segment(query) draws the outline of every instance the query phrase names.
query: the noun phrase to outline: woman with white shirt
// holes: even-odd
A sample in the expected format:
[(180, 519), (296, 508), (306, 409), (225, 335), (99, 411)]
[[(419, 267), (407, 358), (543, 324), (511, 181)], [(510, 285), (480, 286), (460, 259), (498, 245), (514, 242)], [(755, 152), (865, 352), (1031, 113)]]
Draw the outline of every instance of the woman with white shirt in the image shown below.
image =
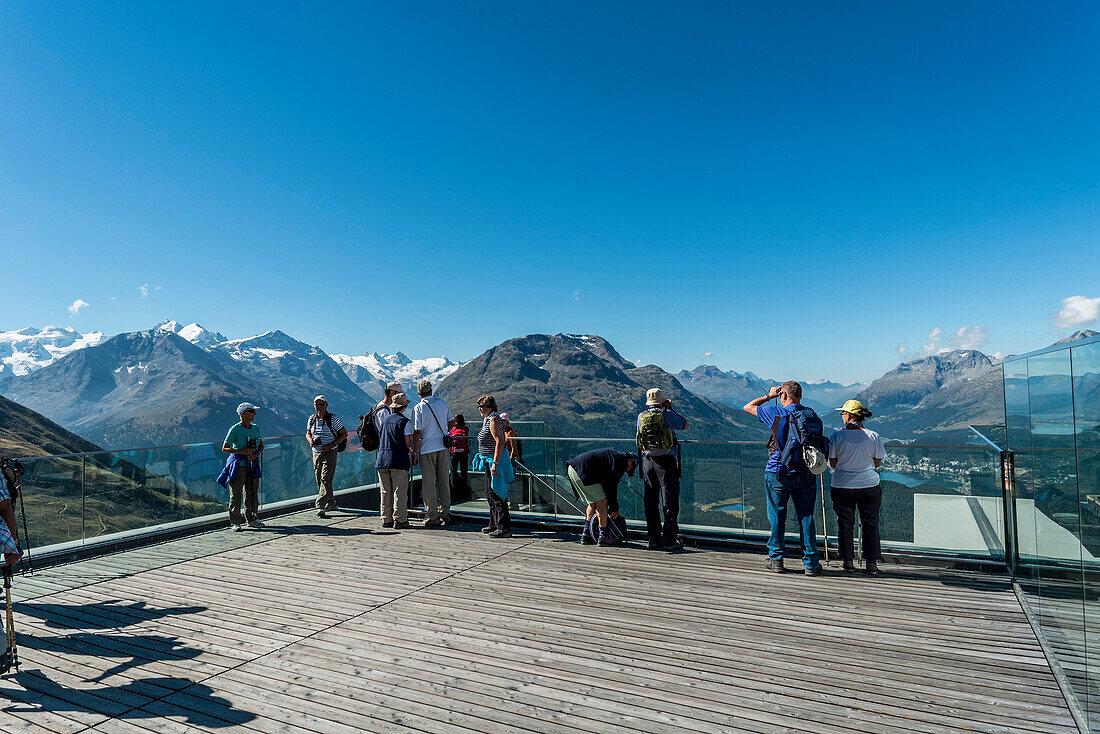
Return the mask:
[(839, 409), (845, 427), (834, 432), (830, 439), (829, 464), (833, 471), (831, 495), (838, 523), (838, 540), (840, 554), (845, 572), (854, 572), (854, 526), (855, 512), (858, 507), (862, 532), (866, 574), (878, 574), (878, 562), (881, 558), (881, 547), (879, 531), (879, 515), (881, 503), (880, 479), (876, 470), (881, 464), (886, 455), (883, 441), (879, 434), (863, 427), (863, 420), (873, 415), (858, 400), (849, 400)]

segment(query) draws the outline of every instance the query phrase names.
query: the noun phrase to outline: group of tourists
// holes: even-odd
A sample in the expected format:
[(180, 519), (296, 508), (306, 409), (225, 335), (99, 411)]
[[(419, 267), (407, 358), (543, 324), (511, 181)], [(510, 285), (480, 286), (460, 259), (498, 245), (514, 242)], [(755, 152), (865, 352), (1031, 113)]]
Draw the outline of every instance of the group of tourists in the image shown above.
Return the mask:
[[(764, 469), (766, 510), (770, 528), (766, 569), (779, 573), (784, 572), (785, 533), (788, 504), (794, 506), (805, 575), (821, 575), (814, 515), (819, 477), (827, 465), (833, 469), (831, 495), (838, 526), (838, 545), (843, 568), (847, 573), (855, 570), (854, 526), (857, 509), (861, 526), (866, 573), (878, 574), (881, 549), (879, 530), (881, 491), (877, 470), (886, 456), (882, 437), (862, 424), (873, 414), (857, 400), (848, 400), (839, 409), (844, 426), (826, 439), (822, 422), (814, 410), (801, 404), (802, 386), (790, 380), (745, 405), (743, 409), (769, 427), (769, 458)], [(676, 550), (683, 547), (678, 524), (682, 455), (676, 432), (688, 429), (688, 422), (657, 387), (647, 391), (645, 410), (637, 416), (636, 437), (644, 489), (643, 500), (649, 550)], [(566, 472), (576, 494), (588, 503), (582, 543), (614, 546), (624, 541), (625, 531), (615, 532), (619, 515), (618, 486), (624, 475), (633, 476), (639, 462), (632, 453), (599, 448), (569, 459)], [(778, 399), (779, 405), (765, 404)]]
[[(801, 402), (802, 386), (789, 380), (743, 407), (770, 429), (769, 457), (764, 470), (766, 508), (770, 529), (766, 567), (773, 572), (784, 573), (784, 542), (788, 504), (793, 504), (805, 575), (821, 574), (814, 515), (819, 478), (826, 464), (833, 469), (831, 496), (837, 518), (839, 550), (845, 571), (855, 571), (854, 525), (858, 510), (867, 574), (877, 574), (881, 551), (878, 526), (881, 492), (877, 470), (886, 456), (882, 437), (862, 425), (872, 413), (854, 399), (838, 408), (845, 426), (826, 439), (820, 417)], [(508, 496), (522, 444), (491, 394), (476, 399), (483, 425), (472, 443), (463, 415), (454, 415), (445, 401), (433, 395), (433, 384), (425, 378), (416, 385), (419, 401), (408, 416), (409, 401), (399, 382), (387, 383), (383, 397), (361, 421), (358, 432), (365, 449), (376, 451), (382, 528), (407, 529), (411, 468), (420, 466), (426, 527), (442, 527), (450, 522), (452, 487), (468, 489), (469, 471), (482, 474), (490, 521), (483, 531), (493, 538), (512, 537)], [(565, 472), (577, 497), (587, 504), (582, 543), (602, 546), (617, 545), (626, 540), (626, 523), (620, 512), (617, 489), (622, 479), (640, 469), (648, 546), (652, 550), (678, 550), (685, 545), (679, 534), (680, 484), (683, 456), (676, 432), (688, 430), (690, 424), (658, 387), (647, 390), (645, 408), (636, 419), (637, 453), (596, 448), (567, 460)], [(262, 438), (254, 422), (256, 406), (246, 402), (237, 406), (241, 421), (229, 429), (222, 449), (229, 457), (219, 482), (230, 489), (229, 518), (232, 530), (264, 527), (257, 515), (256, 484), (261, 475)], [(340, 418), (329, 412), (326, 398), (318, 394), (304, 434), (312, 450), (318, 494), (315, 503), (318, 516), (337, 508), (332, 487), (338, 453), (346, 446), (348, 432)]]
[[(378, 477), (382, 527), (400, 529), (409, 528), (408, 511), (411, 469), (420, 466), (422, 496), (426, 510), (425, 527), (440, 527), (450, 522), (452, 494), (459, 494), (463, 500), (469, 495), (470, 435), (463, 415), (454, 415), (445, 401), (433, 395), (432, 381), (423, 378), (417, 385), (419, 401), (409, 412), (410, 402), (399, 381), (386, 384), (382, 399), (362, 418), (358, 433), (366, 449), (375, 451), (375, 469)], [(258, 406), (245, 402), (236, 407), (240, 420), (228, 430), (222, 449), (229, 457), (217, 482), (229, 490), (229, 519), (231, 531), (265, 527), (258, 517), (258, 483), (262, 476), (263, 439), (254, 420)], [(500, 477), (515, 478), (510, 459), (519, 455), (522, 446), (505, 413), (498, 413), (493, 396), (485, 396), (477, 403), (485, 421), (476, 442), (482, 459), (474, 458), (474, 471), (484, 471), (493, 520), (486, 530), (493, 538), (510, 536), (510, 520), (507, 510), (507, 483), (502, 490)], [(315, 506), (319, 518), (338, 508), (333, 493), (333, 481), (339, 453), (347, 447), (348, 431), (340, 417), (330, 412), (325, 395), (314, 397), (314, 412), (308, 417), (305, 438), (311, 450), (317, 491)], [(499, 434), (501, 443), (498, 449), (494, 442)]]

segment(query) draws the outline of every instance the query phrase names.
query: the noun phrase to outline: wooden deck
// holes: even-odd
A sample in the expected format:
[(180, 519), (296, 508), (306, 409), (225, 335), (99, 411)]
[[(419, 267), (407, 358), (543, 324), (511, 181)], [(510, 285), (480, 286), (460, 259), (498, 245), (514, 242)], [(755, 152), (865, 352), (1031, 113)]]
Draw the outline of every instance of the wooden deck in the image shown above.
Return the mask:
[(96, 732), (126, 734), (227, 731), (332, 734), (358, 732), (667, 732), (764, 733), (929, 732), (1078, 732), (1050, 670), (1005, 578), (897, 565), (878, 579), (845, 575), (835, 569), (818, 578), (767, 573), (758, 554), (693, 550), (673, 554), (582, 546), (571, 536), (521, 531), (511, 540), (489, 540), (473, 526), (382, 532), (378, 518), (346, 515), (325, 521), (301, 513), (273, 522), (269, 530), (235, 534), (223, 531), (47, 570), (17, 580), (23, 672), (0, 681), (0, 728), (5, 732)]

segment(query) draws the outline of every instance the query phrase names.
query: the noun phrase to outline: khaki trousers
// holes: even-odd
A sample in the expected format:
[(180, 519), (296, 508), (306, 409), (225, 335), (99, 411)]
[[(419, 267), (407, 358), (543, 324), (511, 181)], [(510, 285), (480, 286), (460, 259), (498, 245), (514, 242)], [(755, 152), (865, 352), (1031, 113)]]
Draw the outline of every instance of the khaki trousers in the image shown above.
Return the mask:
[(407, 522), (407, 514), (409, 479), (409, 470), (399, 469), (380, 469), (376, 470), (379, 478), (381, 515), (384, 522)]
[(316, 509), (324, 509), (335, 504), (333, 492), (333, 482), (338, 453), (335, 448), (328, 451), (313, 453), (313, 461), (318, 491), (318, 495), (315, 503)]
[(258, 513), (257, 481), (253, 475), (250, 467), (246, 464), (241, 464), (237, 469), (234, 478), (229, 481), (230, 494), (229, 513), (230, 524), (238, 525), (243, 524), (244, 520), (241, 515), (242, 498), (244, 504), (246, 520), (257, 520)]
[(450, 464), (448, 451), (444, 449), (426, 454), (420, 454), (420, 461), (422, 481), (422, 494), (428, 520), (448, 519), (450, 514), (450, 497), (449, 476)]

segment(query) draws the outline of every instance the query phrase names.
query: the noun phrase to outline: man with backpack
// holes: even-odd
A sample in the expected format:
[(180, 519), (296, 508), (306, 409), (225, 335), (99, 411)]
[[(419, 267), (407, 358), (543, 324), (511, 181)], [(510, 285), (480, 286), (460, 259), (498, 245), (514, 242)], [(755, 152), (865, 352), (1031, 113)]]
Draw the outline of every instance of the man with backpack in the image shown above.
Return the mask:
[(318, 490), (318, 495), (315, 503), (319, 517), (325, 517), (325, 511), (337, 509), (332, 488), (338, 453), (346, 448), (347, 431), (339, 417), (327, 411), (327, 400), (324, 395), (317, 395), (314, 401), (315, 413), (308, 418), (306, 437), (312, 450), (313, 462)]
[(359, 416), (360, 420), (357, 432), (363, 451), (375, 451), (379, 448), (380, 438), (380, 432), (382, 421), (392, 412), (389, 404), (395, 394), (403, 393), (402, 385), (394, 380), (386, 385), (383, 398), (364, 416)]
[[(828, 454), (821, 420), (811, 408), (801, 405), (802, 387), (797, 381), (788, 381), (779, 386), (773, 386), (767, 395), (754, 400), (744, 406), (744, 411), (755, 416), (770, 429), (769, 459), (765, 469), (765, 488), (768, 518), (771, 531), (767, 546), (769, 557), (764, 566), (775, 573), (783, 573), (785, 525), (788, 501), (793, 500), (803, 554), (804, 574), (816, 577), (823, 571), (818, 559), (814, 515), (816, 492), (816, 479), (807, 458), (818, 468), (818, 453)], [(781, 406), (763, 404), (776, 398), (780, 398)]]
[[(650, 550), (668, 549), (673, 550), (682, 548), (684, 544), (678, 537), (678, 522), (680, 487), (680, 450), (675, 431), (688, 429), (688, 421), (673, 409), (671, 400), (666, 400), (660, 388), (651, 388), (646, 393), (646, 410), (639, 414), (636, 426), (638, 451), (641, 455), (641, 465), (644, 488), (643, 502)], [(664, 508), (663, 527), (660, 505)]]

